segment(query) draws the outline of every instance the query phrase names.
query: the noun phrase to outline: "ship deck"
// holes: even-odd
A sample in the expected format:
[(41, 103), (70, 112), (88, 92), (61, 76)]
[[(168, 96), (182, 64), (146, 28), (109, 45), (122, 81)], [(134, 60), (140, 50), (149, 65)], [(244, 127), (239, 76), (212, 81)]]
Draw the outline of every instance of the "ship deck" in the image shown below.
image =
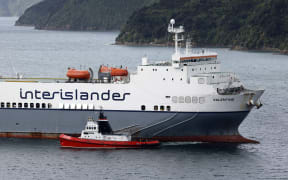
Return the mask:
[(0, 77), (0, 82), (17, 82), (21, 83), (19, 82), (26, 83), (66, 83), (68, 82), (68, 78), (21, 78), (5, 77)]

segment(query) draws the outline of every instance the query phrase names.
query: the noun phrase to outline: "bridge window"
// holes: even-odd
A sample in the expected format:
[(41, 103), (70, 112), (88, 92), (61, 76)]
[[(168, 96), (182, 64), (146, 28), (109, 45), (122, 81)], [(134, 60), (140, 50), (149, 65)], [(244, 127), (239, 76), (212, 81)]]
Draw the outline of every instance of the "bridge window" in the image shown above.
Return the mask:
[(144, 105), (142, 105), (141, 108), (142, 111), (145, 111), (146, 110), (146, 106)]

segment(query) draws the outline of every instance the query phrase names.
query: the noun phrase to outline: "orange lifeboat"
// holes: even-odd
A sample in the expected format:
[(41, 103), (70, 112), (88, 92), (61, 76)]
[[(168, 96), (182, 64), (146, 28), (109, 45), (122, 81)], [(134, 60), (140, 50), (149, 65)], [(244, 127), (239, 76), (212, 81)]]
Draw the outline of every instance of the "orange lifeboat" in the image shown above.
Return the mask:
[(89, 79), (90, 77), (90, 72), (87, 70), (77, 70), (73, 68), (72, 69), (68, 69), (68, 71), (66, 75), (67, 75), (67, 77), (75, 79)]
[(109, 72), (111, 75), (112, 76), (127, 76), (128, 74), (128, 70), (126, 69), (118, 68), (103, 66), (101, 66), (100, 71), (101, 72), (103, 73), (107, 72), (105, 73)]

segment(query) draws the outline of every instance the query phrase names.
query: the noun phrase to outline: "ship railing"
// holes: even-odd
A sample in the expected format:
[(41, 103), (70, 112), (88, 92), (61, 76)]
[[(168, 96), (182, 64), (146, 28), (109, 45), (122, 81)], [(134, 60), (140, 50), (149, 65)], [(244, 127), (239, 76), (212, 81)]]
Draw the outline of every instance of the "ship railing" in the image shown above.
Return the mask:
[(216, 60), (210, 61), (212, 60), (208, 61), (201, 61), (195, 62), (183, 60), (182, 62), (181, 60), (181, 64), (189, 64), (189, 66), (195, 66), (209, 64), (220, 64), (222, 63), (218, 60)]

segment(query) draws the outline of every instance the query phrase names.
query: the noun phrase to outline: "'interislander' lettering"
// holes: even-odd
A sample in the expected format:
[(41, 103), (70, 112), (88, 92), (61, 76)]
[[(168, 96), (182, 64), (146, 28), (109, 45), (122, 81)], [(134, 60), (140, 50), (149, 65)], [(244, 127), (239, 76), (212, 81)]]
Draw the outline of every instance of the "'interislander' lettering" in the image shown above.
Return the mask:
[(20, 98), (23, 99), (39, 99), (52, 100), (56, 98), (60, 98), (62, 100), (91, 100), (91, 101), (95, 100), (110, 101), (108, 100), (119, 101), (125, 101), (126, 97), (130, 95), (132, 93), (124, 93), (112, 92), (109, 90), (102, 92), (88, 92), (78, 91), (78, 88), (73, 91), (64, 91), (61, 89), (58, 91), (51, 91), (53, 92), (47, 91), (34, 90), (32, 91), (25, 91), (20, 88)]

